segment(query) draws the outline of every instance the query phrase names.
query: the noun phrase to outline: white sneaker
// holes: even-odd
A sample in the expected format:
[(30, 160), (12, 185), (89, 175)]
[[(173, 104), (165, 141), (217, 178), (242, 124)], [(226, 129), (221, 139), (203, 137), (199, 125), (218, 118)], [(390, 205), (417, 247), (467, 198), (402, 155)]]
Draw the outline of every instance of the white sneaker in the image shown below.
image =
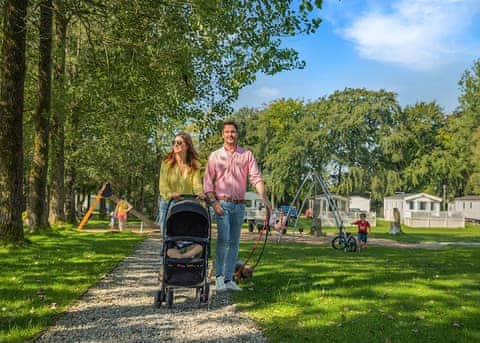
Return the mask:
[(224, 282), (224, 276), (220, 276), (216, 277), (216, 291), (224, 291), (226, 290), (226, 286)]
[(235, 281), (231, 280), (233, 281), (230, 281), (226, 283), (225, 284), (226, 289), (229, 290), (238, 291), (242, 291), (242, 290), (235, 282)]

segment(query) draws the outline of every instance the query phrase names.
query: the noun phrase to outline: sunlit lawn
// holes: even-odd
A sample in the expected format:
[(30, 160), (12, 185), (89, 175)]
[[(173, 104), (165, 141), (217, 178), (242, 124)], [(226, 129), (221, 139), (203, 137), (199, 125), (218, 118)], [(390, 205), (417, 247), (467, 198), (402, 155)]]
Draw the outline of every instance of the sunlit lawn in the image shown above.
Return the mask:
[[(244, 292), (235, 293), (235, 300), (240, 310), (246, 311), (253, 316), (271, 342), (468, 342), (480, 341), (480, 249), (451, 247), (438, 250), (405, 249), (373, 247), (359, 254), (336, 251), (327, 246), (314, 246), (291, 243), (268, 245), (264, 258), (255, 273), (253, 288), (245, 285)], [(245, 256), (251, 247), (251, 243), (242, 243), (241, 256)]]
[(69, 230), (63, 231), (54, 231), (48, 234), (32, 235), (27, 236), (33, 243), (23, 248), (12, 248), (0, 247), (0, 342), (6, 341), (10, 342), (23, 341), (37, 333), (53, 322), (55, 315), (65, 310), (68, 305), (82, 294), (93, 284), (134, 249), (144, 237), (129, 233), (82, 233)]
[[(402, 225), (403, 234), (392, 235), (388, 233), (390, 229), (390, 223), (380, 219), (376, 222), (377, 226), (372, 228), (372, 231), (369, 237), (376, 238), (383, 238), (390, 239), (401, 242), (417, 243), (424, 242), (453, 242), (457, 241), (468, 242), (480, 242), (480, 225), (469, 224), (464, 228), (412, 228)], [(304, 218), (299, 219), (298, 227), (303, 227), (305, 232), (309, 232), (310, 223)], [(333, 235), (338, 229), (331, 227), (324, 227), (323, 232)], [(346, 230), (353, 233), (356, 233), (356, 227), (347, 227)], [(291, 231), (294, 231), (292, 227)]]
[[(108, 216), (106, 216), (102, 219), (96, 214), (94, 214), (88, 221), (84, 227), (83, 229), (87, 231), (90, 229), (103, 229), (108, 230), (109, 228), (110, 221)], [(132, 215), (128, 217), (127, 224), (127, 232), (129, 228), (133, 228), (137, 229), (140, 227), (141, 221)], [(118, 222), (116, 219), (115, 225), (116, 223), (116, 228), (118, 228)]]
[(378, 226), (372, 230), (372, 237), (393, 239), (398, 241), (411, 242), (430, 242), (434, 241), (439, 242), (452, 242), (456, 241), (469, 242), (480, 242), (480, 225), (467, 224), (464, 228), (412, 228), (405, 226), (401, 226), (404, 234), (394, 235), (389, 234), (390, 224), (389, 222), (379, 220), (377, 223)]

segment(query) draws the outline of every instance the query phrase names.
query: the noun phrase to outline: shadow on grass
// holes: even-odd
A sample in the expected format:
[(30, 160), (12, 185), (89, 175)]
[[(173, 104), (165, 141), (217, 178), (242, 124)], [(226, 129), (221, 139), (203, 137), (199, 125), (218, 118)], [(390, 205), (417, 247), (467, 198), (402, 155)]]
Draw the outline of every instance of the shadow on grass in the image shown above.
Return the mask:
[[(474, 341), (480, 338), (480, 312), (479, 308), (480, 292), (478, 285), (480, 281), (480, 268), (477, 262), (480, 257), (480, 249), (470, 248), (447, 248), (436, 251), (413, 249), (372, 248), (361, 254), (346, 254), (327, 247), (311, 246), (300, 244), (280, 244), (269, 246), (261, 265), (256, 269), (253, 290), (234, 295), (239, 308), (247, 311), (257, 319), (271, 341), (303, 341), (382, 342), (386, 340), (402, 342), (407, 341)], [(246, 254), (252, 244), (242, 244), (242, 253)]]
[(135, 235), (123, 234), (118, 235), (100, 234), (86, 234), (68, 230), (62, 231), (51, 231), (36, 235), (28, 235), (33, 243), (23, 248), (0, 249), (0, 257), (2, 261), (0, 268), (0, 328), (0, 341), (5, 339), (9, 341), (22, 341), (52, 321), (58, 311), (87, 290), (90, 285), (94, 283), (134, 249), (143, 238)]

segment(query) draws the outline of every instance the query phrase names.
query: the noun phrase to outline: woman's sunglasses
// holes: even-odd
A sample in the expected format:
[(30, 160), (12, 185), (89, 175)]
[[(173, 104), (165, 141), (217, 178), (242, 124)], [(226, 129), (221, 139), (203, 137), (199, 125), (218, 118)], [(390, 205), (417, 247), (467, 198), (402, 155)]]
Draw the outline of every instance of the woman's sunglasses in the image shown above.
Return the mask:
[(179, 146), (183, 144), (185, 142), (178, 140), (173, 140), (172, 143), (172, 145), (177, 146)]

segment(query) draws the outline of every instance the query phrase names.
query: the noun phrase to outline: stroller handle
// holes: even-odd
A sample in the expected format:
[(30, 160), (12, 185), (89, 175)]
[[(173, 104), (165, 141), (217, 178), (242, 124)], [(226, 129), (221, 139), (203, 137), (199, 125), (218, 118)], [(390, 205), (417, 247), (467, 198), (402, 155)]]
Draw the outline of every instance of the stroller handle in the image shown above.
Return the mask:
[(168, 200), (174, 200), (172, 201), (179, 200), (197, 200), (202, 198), (198, 195), (194, 194), (179, 194), (177, 198), (176, 199), (172, 197)]

